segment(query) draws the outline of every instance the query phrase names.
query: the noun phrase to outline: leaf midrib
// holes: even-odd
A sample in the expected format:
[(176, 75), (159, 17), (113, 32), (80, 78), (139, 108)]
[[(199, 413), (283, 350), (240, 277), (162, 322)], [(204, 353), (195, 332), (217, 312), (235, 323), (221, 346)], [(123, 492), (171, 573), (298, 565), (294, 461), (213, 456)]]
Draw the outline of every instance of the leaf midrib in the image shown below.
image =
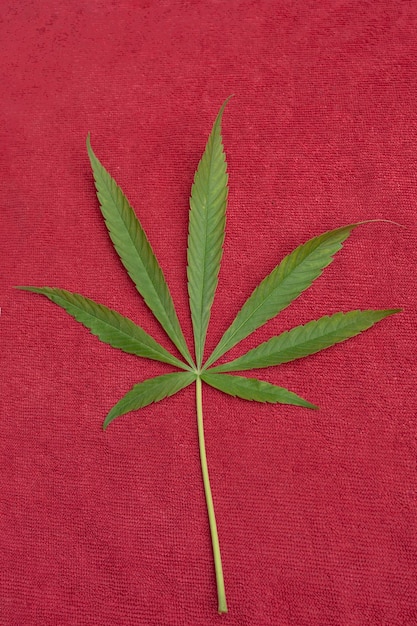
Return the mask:
[[(100, 171), (101, 179), (109, 193), (113, 207), (115, 207), (118, 215), (119, 215), (131, 242), (138, 255), (140, 256), (134, 239), (133, 238), (127, 223), (127, 218), (124, 217), (123, 212), (119, 211), (117, 204), (112, 197), (111, 188), (112, 180), (110, 176), (110, 182), (107, 182), (105, 177), (102, 176), (102, 172)], [(171, 330), (176, 338), (176, 342), (181, 345), (181, 339), (175, 329), (171, 321), (164, 303), (161, 302), (154, 281), (148, 268), (148, 265), (142, 262), (153, 290), (153, 294), (163, 306), (166, 318), (169, 322)], [(126, 197), (126, 201), (133, 213), (134, 213), (129, 201)], [(144, 231), (143, 232), (144, 239), (148, 241)], [(147, 305), (146, 298), (142, 297)], [(138, 290), (136, 280), (134, 280), (135, 284)], [(169, 294), (169, 289), (167, 285), (166, 288)], [(126, 268), (129, 274), (130, 276), (130, 270)], [(114, 185), (118, 186), (114, 181)], [(149, 241), (148, 244), (151, 249)]]
[[(164, 354), (156, 351), (154, 348), (134, 337), (128, 334), (124, 330), (119, 327), (117, 327), (118, 332), (132, 341), (139, 343), (141, 343), (151, 352), (159, 357), (164, 356)], [(88, 313), (91, 317), (99, 321), (109, 328), (113, 329), (116, 327), (111, 324), (107, 320), (99, 318), (90, 313)], [(185, 363), (183, 363), (173, 355), (171, 355), (167, 350), (167, 353), (173, 360), (177, 362), (177, 366), (188, 371), (188, 369)], [(70, 303), (73, 307), (85, 314), (85, 309), (83, 309), (77, 304)], [(128, 323), (132, 323), (134, 326), (140, 330), (143, 330), (138, 326), (131, 320), (129, 318), (125, 318)], [(64, 298), (59, 298), (63, 301), (66, 302)], [(159, 361), (160, 359), (154, 359)], [(121, 315), (116, 312), (114, 313)], [(161, 346), (164, 350), (166, 349)], [(111, 309), (109, 309), (112, 313)]]
[[(283, 353), (287, 352), (292, 349), (297, 349), (305, 347), (312, 343), (321, 341), (323, 339), (330, 336), (333, 336), (339, 331), (335, 330), (333, 331), (329, 331), (319, 335), (319, 336), (304, 340), (302, 343), (298, 343), (295, 345), (288, 345), (283, 347), (278, 353), (282, 352)], [(264, 342), (257, 347), (253, 348), (252, 351), (254, 351), (261, 347), (266, 348), (267, 344), (274, 339), (279, 340), (282, 336), (286, 341), (292, 332), (294, 332), (299, 329), (305, 329), (305, 326), (312, 322), (308, 322), (306, 325), (292, 329), (293, 330), (286, 331), (278, 336)], [(343, 326), (343, 330), (354, 330), (357, 326), (352, 321), (349, 325)], [(328, 346), (329, 348), (341, 342), (336, 340), (334, 344)], [(342, 337), (341, 340), (351, 339), (354, 337)], [(244, 355), (241, 357), (237, 357), (236, 361), (243, 359)], [(294, 360), (301, 357), (294, 357), (290, 360)], [(317, 352), (323, 349), (318, 348)]]
[[(123, 212), (119, 211), (118, 205), (113, 198), (111, 186), (113, 182), (117, 188), (117, 184), (113, 181), (109, 175), (111, 181), (107, 181), (105, 177), (102, 176), (101, 170), (100, 173), (101, 179), (108, 191), (112, 204), (116, 208), (116, 212), (119, 216), (122, 221), (126, 231), (134, 248), (137, 253), (137, 248), (136, 243), (132, 236), (126, 220), (123, 215)], [(147, 275), (152, 285), (155, 295), (158, 295), (153, 281), (148, 270), (147, 266), (143, 263), (146, 270)], [(126, 201), (133, 212), (133, 209), (126, 197)], [(136, 280), (135, 283), (136, 286)]]
[[(204, 234), (205, 238), (204, 257), (204, 265), (202, 281), (200, 309), (200, 329), (203, 330), (201, 327), (203, 320), (203, 316), (205, 287), (207, 280), (207, 271), (206, 273), (208, 242), (208, 211), (207, 207), (209, 206), (212, 187), (211, 176), (213, 165), (214, 141), (210, 151), (209, 170), (209, 174), (208, 176), (209, 182), (207, 194), (207, 200), (204, 207)], [(199, 360), (198, 364), (200, 367), (204, 356), (205, 339), (207, 332), (207, 327), (204, 331), (204, 336), (200, 337), (201, 342)]]
[[(340, 329), (335, 329), (334, 331), (330, 330), (315, 337), (306, 340), (301, 343), (296, 344), (296, 346), (288, 346), (283, 348), (282, 352), (287, 351), (291, 349), (304, 347), (313, 342), (318, 342), (327, 337), (337, 335), (339, 338)], [(313, 322), (309, 322), (303, 326), (297, 327), (291, 330), (287, 331), (276, 337), (277, 340), (284, 335), (286, 340), (292, 332), (304, 329), (307, 325), (315, 322), (315, 319)], [(355, 324), (355, 319), (343, 326), (342, 330), (345, 331), (355, 330), (357, 328), (357, 324)], [(346, 339), (352, 339), (355, 337), (349, 336), (347, 337), (341, 336), (341, 341), (336, 341), (328, 347), (333, 347), (338, 343), (340, 343)], [(342, 314), (345, 316), (351, 313), (356, 313), (357, 310)], [(325, 316), (330, 322), (331, 320), (331, 316)], [(359, 332), (359, 334), (365, 330), (369, 330), (369, 327)], [(267, 341), (260, 345), (266, 346)], [(321, 351), (320, 347), (317, 351)], [(370, 325), (373, 326), (374, 322)]]

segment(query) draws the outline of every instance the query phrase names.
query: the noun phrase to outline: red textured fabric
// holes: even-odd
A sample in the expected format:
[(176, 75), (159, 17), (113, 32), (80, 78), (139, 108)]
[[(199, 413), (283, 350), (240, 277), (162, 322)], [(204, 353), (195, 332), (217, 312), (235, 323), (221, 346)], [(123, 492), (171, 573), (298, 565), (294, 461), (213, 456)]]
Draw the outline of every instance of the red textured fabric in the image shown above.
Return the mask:
[[(0, 625), (5, 626), (173, 626), (226, 624), (236, 626), (413, 626), (417, 624), (417, 577), (415, 333), (417, 110), (417, 4), (406, 0), (344, 0), (302, 1), (90, 0), (23, 1), (3, 4), (1, 23), (1, 170), (2, 268), (0, 333), (2, 381), (0, 503)], [(89, 130), (97, 155), (120, 183), (138, 213), (168, 280), (187, 339), (192, 342), (185, 273), (189, 191), (193, 175), (215, 116), (224, 98), (234, 92), (222, 121), (230, 176), (227, 237), (207, 345), (212, 349), (256, 284), (291, 250), (314, 235), (347, 223), (382, 217), (406, 225), (371, 224), (356, 230), (328, 269), (296, 303), (231, 352), (234, 357), (272, 335), (327, 313), (360, 308), (404, 307), (403, 313), (385, 320), (362, 335), (310, 358), (256, 373), (261, 378), (289, 388), (320, 406), (320, 411), (244, 402), (204, 388), (207, 451), (222, 553), (229, 613), (218, 617), (210, 540), (199, 463), (193, 386), (167, 400), (116, 420), (104, 434), (100, 427), (108, 410), (135, 382), (172, 369), (106, 347), (46, 298), (12, 290), (13, 285), (57, 286), (81, 293), (128, 315), (169, 348), (167, 340), (140, 299), (110, 244), (97, 204), (84, 141)]]

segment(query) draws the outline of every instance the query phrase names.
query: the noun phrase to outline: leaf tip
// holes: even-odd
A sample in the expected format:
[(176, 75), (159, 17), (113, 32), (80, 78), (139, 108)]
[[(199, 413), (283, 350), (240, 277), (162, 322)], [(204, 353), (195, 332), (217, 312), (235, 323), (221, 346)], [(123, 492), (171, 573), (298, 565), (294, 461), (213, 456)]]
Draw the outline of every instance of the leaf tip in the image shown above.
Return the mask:
[(381, 315), (382, 313), (384, 318), (398, 313), (400, 313), (404, 310), (401, 308), (395, 308), (393, 309), (386, 309), (381, 311)]
[(392, 220), (381, 218), (378, 218), (374, 219), (365, 220), (358, 222), (353, 225), (354, 227), (367, 224), (380, 223), (384, 223), (393, 225), (397, 226), (401, 228), (407, 229), (407, 226), (404, 225), (399, 223)]
[(217, 126), (220, 126), (222, 119), (223, 114), (226, 106), (232, 97), (234, 97), (234, 94), (230, 94), (223, 103), (220, 109), (214, 124), (215, 128)]
[(34, 292), (39, 288), (28, 286), (13, 286), (13, 290), (14, 289), (25, 291), (30, 291)]

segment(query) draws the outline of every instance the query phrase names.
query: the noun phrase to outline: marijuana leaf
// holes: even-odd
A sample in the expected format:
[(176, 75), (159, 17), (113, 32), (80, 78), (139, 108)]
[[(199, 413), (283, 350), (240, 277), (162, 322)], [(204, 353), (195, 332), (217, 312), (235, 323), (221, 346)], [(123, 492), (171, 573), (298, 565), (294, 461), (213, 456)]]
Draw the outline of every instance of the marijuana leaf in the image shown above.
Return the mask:
[(106, 418), (104, 424), (105, 429), (113, 419), (126, 413), (146, 406), (154, 402), (157, 402), (176, 393), (192, 383), (196, 378), (195, 372), (179, 372), (177, 373), (172, 373), (148, 379), (136, 385), (111, 409)]
[(278, 403), (289, 404), (309, 408), (316, 409), (319, 408), (290, 391), (267, 382), (252, 378), (213, 373), (210, 371), (204, 372), (201, 376), (202, 380), (211, 386), (230, 395), (247, 400), (254, 400), (259, 402)]
[(187, 271), (190, 306), (194, 335), (197, 368), (201, 368), (205, 341), (210, 314), (218, 279), (224, 237), (227, 194), (227, 181), (226, 164), (221, 135), (221, 120), (227, 100), (221, 108), (216, 120), (205, 150), (196, 172), (191, 192), (189, 222), (188, 255), (188, 266)]
[(105, 343), (131, 354), (167, 363), (184, 371), (159, 376), (139, 382), (115, 404), (104, 421), (104, 429), (117, 417), (173, 395), (195, 381), (197, 422), (201, 467), (212, 542), (217, 588), (219, 613), (227, 612), (227, 608), (220, 550), (207, 464), (203, 420), (202, 382), (230, 395), (250, 401), (290, 404), (313, 409), (318, 408), (293, 392), (265, 381), (225, 373), (273, 366), (308, 356), (355, 336), (400, 309), (353, 311), (325, 316), (271, 338), (236, 359), (213, 367), (218, 359), (289, 305), (320, 276), (358, 224), (352, 224), (332, 230), (311, 239), (288, 255), (259, 284), (242, 307), (208, 359), (204, 362), (204, 351), (211, 310), (217, 285), (224, 239), (228, 175), (221, 133), (221, 122), (227, 99), (219, 111), (195, 175), (190, 201), (187, 278), (194, 339), (195, 361), (186, 343), (164, 275), (141, 225), (123, 192), (94, 154), (88, 135), (87, 146), (101, 210), (113, 244), (123, 264), (141, 296), (184, 360), (178, 359), (132, 321), (117, 312), (78, 294), (51, 287), (19, 287), (24, 290), (42, 294), (61, 307)]
[(178, 367), (187, 369), (186, 365), (166, 350), (140, 327), (119, 313), (78, 294), (55, 288), (20, 287), (21, 289), (45, 295), (49, 299), (63, 308), (104, 342), (125, 352), (171, 364)]
[(193, 363), (179, 323), (171, 296), (162, 271), (157, 261), (144, 231), (131, 206), (120, 188), (97, 159), (91, 147), (89, 135), (87, 141), (87, 148), (94, 176), (100, 207), (113, 244), (123, 264), (145, 302), (172, 341), (189, 364)]

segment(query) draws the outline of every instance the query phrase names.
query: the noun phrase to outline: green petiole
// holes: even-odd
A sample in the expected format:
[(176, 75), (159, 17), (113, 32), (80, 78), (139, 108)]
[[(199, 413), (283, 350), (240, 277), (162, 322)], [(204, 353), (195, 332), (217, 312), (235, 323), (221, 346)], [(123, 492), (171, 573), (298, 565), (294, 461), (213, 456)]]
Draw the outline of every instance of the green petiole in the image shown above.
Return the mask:
[(202, 403), (202, 382), (200, 376), (197, 376), (196, 383), (196, 395), (197, 417), (199, 448), (203, 481), (209, 522), (214, 560), (218, 600), (218, 613), (227, 613), (227, 607), (221, 557), (216, 521), (213, 502), (209, 478), (205, 444)]

